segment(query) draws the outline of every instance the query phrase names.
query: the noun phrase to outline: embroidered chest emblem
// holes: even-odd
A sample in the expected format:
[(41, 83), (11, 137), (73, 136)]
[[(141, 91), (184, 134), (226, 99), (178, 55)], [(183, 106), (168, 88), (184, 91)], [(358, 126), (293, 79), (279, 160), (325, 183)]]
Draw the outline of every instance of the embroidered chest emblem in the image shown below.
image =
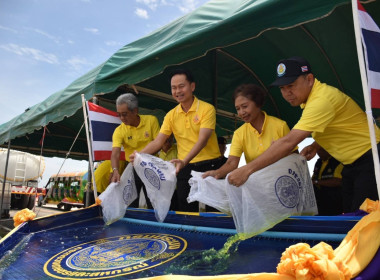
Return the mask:
[(193, 119), (194, 123), (197, 123), (195, 124), (199, 123), (200, 119), (198, 115), (196, 114)]
[(150, 136), (149, 132), (147, 131), (146, 130), (144, 134), (145, 138), (149, 138)]

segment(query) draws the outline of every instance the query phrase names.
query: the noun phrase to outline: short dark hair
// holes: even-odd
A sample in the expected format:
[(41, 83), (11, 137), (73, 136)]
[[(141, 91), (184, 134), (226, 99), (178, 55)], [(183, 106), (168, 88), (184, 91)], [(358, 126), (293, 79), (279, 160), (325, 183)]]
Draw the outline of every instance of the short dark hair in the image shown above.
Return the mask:
[(242, 96), (247, 98), (254, 102), (255, 102), (256, 106), (260, 108), (264, 105), (267, 92), (262, 88), (255, 84), (245, 84), (238, 86), (235, 90), (233, 94), (233, 100), (235, 103), (235, 99), (239, 96)]
[(170, 80), (171, 80), (173, 76), (178, 75), (185, 75), (187, 80), (191, 83), (195, 82), (194, 79), (193, 75), (192, 74), (189, 70), (182, 68), (178, 69), (173, 69), (175, 70), (171, 71), (170, 76)]

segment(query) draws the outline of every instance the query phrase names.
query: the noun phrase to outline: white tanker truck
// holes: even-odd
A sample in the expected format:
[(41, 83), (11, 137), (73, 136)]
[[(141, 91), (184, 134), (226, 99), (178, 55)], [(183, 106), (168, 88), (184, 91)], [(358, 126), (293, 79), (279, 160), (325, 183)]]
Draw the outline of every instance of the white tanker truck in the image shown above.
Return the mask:
[[(23, 152), (14, 150), (10, 150), (6, 179), (4, 175), (7, 159), (8, 149), (0, 149), (0, 204), (4, 179), (6, 183), (5, 186), (2, 209), (6, 210), (10, 208), (15, 209), (22, 209), (27, 208), (32, 209), (40, 192), (38, 186), (38, 178), (41, 177), (45, 169), (45, 162), (43, 157), (38, 156)], [(5, 216), (7, 213), (5, 210)]]

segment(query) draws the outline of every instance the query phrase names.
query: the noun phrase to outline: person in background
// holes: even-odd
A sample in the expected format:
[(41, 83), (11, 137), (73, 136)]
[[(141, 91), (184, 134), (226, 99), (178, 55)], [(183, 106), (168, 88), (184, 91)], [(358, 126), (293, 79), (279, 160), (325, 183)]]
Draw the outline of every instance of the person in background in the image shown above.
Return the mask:
[(173, 159), (177, 159), (177, 155), (178, 153), (177, 149), (177, 145), (178, 144), (174, 143), (174, 137), (172, 133), (166, 140), (163, 145), (161, 150), (159, 151), (158, 156), (160, 158), (166, 161), (169, 161)]
[(315, 165), (313, 173), (312, 180), (314, 187), (314, 192), (316, 197), (318, 210), (318, 215), (338, 215), (343, 213), (342, 190), (342, 178), (341, 174), (343, 167), (343, 165), (335, 159), (328, 153), (322, 148), (320, 148), (317, 153), (319, 157)]
[[(357, 211), (366, 198), (379, 200), (374, 168), (369, 130), (366, 113), (360, 108), (354, 100), (336, 88), (320, 82), (314, 77), (309, 63), (303, 57), (292, 57), (278, 62), (277, 67), (277, 78), (272, 85), (280, 88), (283, 98), (293, 106), (300, 106), (303, 110), (301, 118), (293, 128), (290, 133), (276, 141), (263, 153), (250, 163), (231, 172), (228, 178), (231, 185), (241, 186), (251, 174), (273, 163), (286, 156), (302, 141), (311, 135), (315, 141), (300, 152), (308, 160), (312, 159), (320, 148), (323, 147), (332, 156), (344, 165), (342, 174), (343, 212)], [(373, 123), (377, 144), (380, 140), (380, 129)], [(380, 147), (378, 143), (378, 152)]]
[[(187, 198), (190, 190), (190, 186), (188, 182), (191, 177), (191, 170), (202, 172), (207, 170), (219, 168), (221, 164), (221, 155), (218, 147), (217, 138), (215, 133), (216, 119), (216, 112), (214, 106), (199, 99), (193, 95), (196, 86), (193, 76), (188, 70), (182, 69), (178, 69), (171, 73), (171, 91), (174, 98), (179, 104), (166, 114), (160, 132), (154, 141), (148, 144), (141, 152), (151, 154), (158, 152), (162, 147), (169, 136), (173, 133), (177, 142), (178, 152), (178, 158), (170, 161), (176, 165), (177, 177), (178, 209), (181, 211), (191, 211), (195, 212), (199, 211), (198, 202), (188, 203)], [(129, 158), (132, 163), (134, 159), (134, 153)]]
[[(138, 115), (138, 99), (133, 93), (127, 93), (119, 96), (116, 101), (117, 114), (122, 122), (115, 130), (113, 134), (112, 141), (113, 141), (111, 158), (112, 170), (111, 182), (120, 182), (119, 163), (121, 148), (122, 146), (124, 149), (126, 159), (129, 159), (129, 155), (135, 151), (140, 151), (156, 138), (159, 132), (160, 127), (157, 118), (151, 115)], [(144, 185), (138, 175), (134, 171), (135, 183), (138, 195), (142, 187), (146, 199), (148, 208), (152, 209), (152, 206), (149, 199)], [(134, 207), (139, 207), (139, 197), (129, 206)]]
[(274, 141), (286, 135), (290, 131), (286, 122), (275, 117), (267, 115), (261, 108), (264, 104), (266, 93), (262, 88), (254, 84), (245, 84), (236, 88), (233, 95), (234, 104), (238, 115), (245, 123), (235, 131), (231, 143), (229, 156), (225, 164), (217, 170), (211, 170), (204, 173), (203, 178), (211, 176), (217, 179), (224, 178), (230, 172), (237, 169), (242, 153), (244, 153), (247, 164), (256, 158), (272, 145)]
[(226, 151), (227, 147), (226, 146), (227, 142), (226, 138), (225, 138), (221, 136), (220, 136), (216, 139), (218, 140), (218, 144), (221, 155), (222, 164), (226, 163), (227, 159), (224, 155)]
[[(173, 159), (177, 159), (177, 152), (178, 154), (177, 148), (177, 144), (172, 142), (174, 142), (174, 137), (172, 133), (166, 140), (164, 144), (158, 154), (158, 157), (166, 161), (170, 161)], [(178, 201), (177, 188), (176, 188), (173, 194), (171, 201), (170, 209), (174, 211), (178, 209), (177, 203)]]
[[(94, 175), (98, 194), (102, 193), (108, 186), (110, 184), (112, 177), (112, 169), (111, 160), (106, 160), (102, 162), (99, 162), (97, 167), (94, 172)], [(119, 169), (118, 171), (121, 175), (126, 167), (127, 162), (124, 160), (123, 161), (119, 161)]]

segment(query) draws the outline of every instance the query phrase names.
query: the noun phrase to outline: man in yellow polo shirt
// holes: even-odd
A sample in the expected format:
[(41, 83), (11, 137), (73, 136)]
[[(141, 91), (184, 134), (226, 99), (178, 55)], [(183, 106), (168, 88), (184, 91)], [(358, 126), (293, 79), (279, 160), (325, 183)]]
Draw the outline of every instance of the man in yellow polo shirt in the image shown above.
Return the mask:
[[(322, 147), (337, 160), (343, 163), (342, 180), (343, 204), (344, 212), (351, 212), (357, 210), (366, 197), (377, 201), (378, 198), (368, 125), (366, 115), (360, 107), (349, 97), (337, 89), (319, 81), (312, 74), (310, 65), (303, 57), (294, 57), (279, 61), (277, 68), (277, 80), (271, 85), (280, 87), (283, 98), (293, 106), (301, 106), (303, 112), (299, 121), (287, 135), (274, 142), (263, 154), (248, 164), (232, 172), (228, 178), (231, 184), (240, 186), (248, 179), (249, 175), (273, 163), (286, 156), (303, 140), (310, 135), (314, 138), (315, 142), (301, 151), (301, 155), (303, 155), (309, 160), (314, 157), (319, 148)], [(380, 140), (380, 131), (374, 123), (378, 144)]]
[[(123, 145), (126, 159), (128, 159), (130, 154), (136, 151), (140, 151), (150, 142), (155, 139), (159, 132), (159, 124), (157, 118), (151, 115), (138, 115), (138, 101), (135, 95), (131, 93), (127, 93), (119, 96), (116, 101), (117, 112), (122, 122), (115, 130), (113, 136), (113, 145), (111, 157), (111, 161), (113, 174), (112, 173), (111, 182), (120, 182), (119, 163), (121, 148)], [(138, 194), (139, 194), (142, 187), (147, 202), (148, 208), (152, 208), (145, 189), (144, 185), (137, 174), (135, 172), (135, 182)], [(131, 207), (138, 207), (139, 197), (131, 205)]]
[[(166, 114), (160, 132), (154, 141), (147, 145), (141, 152), (151, 154), (158, 152), (162, 147), (166, 139), (173, 133), (177, 142), (178, 154), (178, 158), (170, 161), (176, 165), (177, 175), (178, 209), (181, 211), (199, 211), (198, 202), (188, 203), (187, 199), (190, 189), (188, 181), (190, 179), (192, 170), (203, 172), (209, 170), (216, 169), (221, 166), (221, 157), (215, 132), (216, 118), (215, 108), (211, 104), (201, 101), (193, 95), (195, 88), (195, 83), (192, 75), (188, 70), (182, 69), (178, 69), (173, 72), (171, 76), (171, 91), (174, 98), (179, 104)], [(135, 155), (131, 155), (130, 160), (132, 163)]]

